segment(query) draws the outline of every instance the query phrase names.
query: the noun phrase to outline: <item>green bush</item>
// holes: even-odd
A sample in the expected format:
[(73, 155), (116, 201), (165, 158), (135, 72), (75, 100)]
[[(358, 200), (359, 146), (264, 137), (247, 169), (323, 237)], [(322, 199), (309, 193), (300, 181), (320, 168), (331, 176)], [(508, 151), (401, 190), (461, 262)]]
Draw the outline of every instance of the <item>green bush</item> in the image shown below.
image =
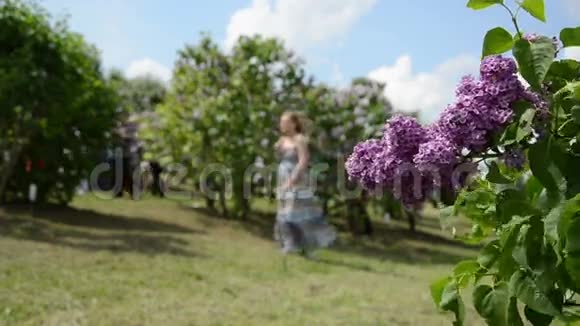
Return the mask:
[[(20, 194), (26, 194), (29, 181), (39, 185), (39, 200), (45, 201), (52, 199), (62, 202), (69, 202), (81, 178), (86, 178), (97, 162), (100, 154), (109, 143), (116, 118), (117, 95), (102, 75), (97, 49), (86, 43), (81, 35), (69, 31), (65, 21), (52, 22), (48, 14), (33, 2), (9, 0), (0, 2), (0, 99), (0, 154), (0, 186), (0, 199), (17, 200)], [(25, 165), (28, 160), (34, 163), (30, 172), (26, 172)]]

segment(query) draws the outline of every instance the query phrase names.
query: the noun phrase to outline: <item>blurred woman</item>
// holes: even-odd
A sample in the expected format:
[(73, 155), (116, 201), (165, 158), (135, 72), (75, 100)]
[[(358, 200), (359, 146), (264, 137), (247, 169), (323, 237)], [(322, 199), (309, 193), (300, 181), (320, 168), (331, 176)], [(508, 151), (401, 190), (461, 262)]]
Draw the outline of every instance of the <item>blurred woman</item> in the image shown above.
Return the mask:
[(283, 253), (298, 252), (309, 257), (313, 249), (329, 246), (336, 239), (336, 234), (334, 230), (325, 220), (322, 209), (318, 202), (310, 183), (317, 176), (309, 176), (309, 156), (307, 132), (307, 119), (301, 114), (297, 112), (286, 112), (281, 116), (280, 123), (281, 136), (276, 145), (276, 151), (280, 161), (278, 169), (278, 206), (277, 219), (275, 227), (275, 239), (280, 243)]

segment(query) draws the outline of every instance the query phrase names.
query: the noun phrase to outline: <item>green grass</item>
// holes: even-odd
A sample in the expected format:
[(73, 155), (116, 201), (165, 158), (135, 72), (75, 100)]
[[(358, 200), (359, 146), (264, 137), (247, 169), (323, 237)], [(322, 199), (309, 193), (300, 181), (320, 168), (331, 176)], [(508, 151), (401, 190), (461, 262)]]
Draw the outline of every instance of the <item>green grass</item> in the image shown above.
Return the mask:
[[(247, 222), (230, 221), (207, 215), (202, 212), (168, 200), (146, 199), (136, 202), (125, 200), (101, 200), (91, 196), (76, 198), (71, 208), (47, 207), (42, 208), (12, 207), (0, 209), (0, 324), (47, 325), (450, 325), (452, 318), (436, 311), (430, 297), (429, 285), (432, 280), (449, 273), (454, 263), (474, 255), (474, 249), (462, 247), (440, 235), (435, 217), (427, 216), (421, 222), (418, 235), (411, 235), (401, 224), (377, 225), (377, 235), (372, 239), (355, 239), (343, 234), (334, 248), (320, 252), (318, 262), (293, 256), (283, 259), (271, 237), (273, 219), (270, 214), (256, 214)], [(468, 306), (469, 325), (478, 325), (473, 309)]]

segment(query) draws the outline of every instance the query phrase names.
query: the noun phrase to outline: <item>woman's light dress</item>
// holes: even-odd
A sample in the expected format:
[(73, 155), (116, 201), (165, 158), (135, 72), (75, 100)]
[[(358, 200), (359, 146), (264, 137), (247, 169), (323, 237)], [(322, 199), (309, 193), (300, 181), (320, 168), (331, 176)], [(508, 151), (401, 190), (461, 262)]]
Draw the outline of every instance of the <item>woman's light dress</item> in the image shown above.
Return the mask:
[[(326, 221), (323, 215), (323, 211), (312, 189), (308, 171), (304, 171), (299, 179), (291, 189), (283, 189), (278, 191), (278, 208), (275, 229), (275, 239), (279, 242), (284, 253), (297, 252), (306, 252), (318, 248), (329, 246), (336, 238), (336, 232)], [(278, 171), (278, 186), (284, 185), (295, 169), (298, 163), (298, 154), (295, 148), (289, 149), (279, 149), (278, 153), (280, 160)]]

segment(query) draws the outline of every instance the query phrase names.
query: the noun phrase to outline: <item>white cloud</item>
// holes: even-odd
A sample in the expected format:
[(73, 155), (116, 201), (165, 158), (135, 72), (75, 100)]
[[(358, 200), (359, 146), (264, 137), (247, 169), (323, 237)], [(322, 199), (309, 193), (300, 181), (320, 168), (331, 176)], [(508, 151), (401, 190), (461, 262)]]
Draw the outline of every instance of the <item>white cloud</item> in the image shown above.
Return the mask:
[(564, 56), (565, 58), (574, 59), (580, 61), (580, 47), (569, 47), (571, 48), (567, 48), (563, 51), (565, 51)]
[(377, 0), (253, 0), (251, 6), (239, 10), (230, 17), (225, 44), (227, 48), (231, 48), (239, 36), (261, 34), (267, 36), (274, 36), (282, 38), (291, 48), (302, 50), (313, 45), (340, 39), (352, 26), (357, 20), (374, 6)]
[(407, 112), (419, 111), (422, 119), (428, 122), (433, 121), (444, 108), (453, 101), (455, 88), (462, 76), (477, 73), (479, 66), (479, 58), (469, 55), (462, 55), (455, 57), (440, 64), (431, 72), (414, 73), (411, 56), (405, 55), (398, 58), (394, 65), (379, 67), (368, 74), (369, 78), (386, 83), (385, 94), (393, 105), (395, 110)]
[(132, 78), (144, 76), (150, 76), (154, 78), (157, 78), (167, 83), (171, 78), (172, 74), (171, 70), (167, 67), (149, 58), (145, 58), (140, 60), (134, 61), (130, 64), (125, 73), (128, 78)]

